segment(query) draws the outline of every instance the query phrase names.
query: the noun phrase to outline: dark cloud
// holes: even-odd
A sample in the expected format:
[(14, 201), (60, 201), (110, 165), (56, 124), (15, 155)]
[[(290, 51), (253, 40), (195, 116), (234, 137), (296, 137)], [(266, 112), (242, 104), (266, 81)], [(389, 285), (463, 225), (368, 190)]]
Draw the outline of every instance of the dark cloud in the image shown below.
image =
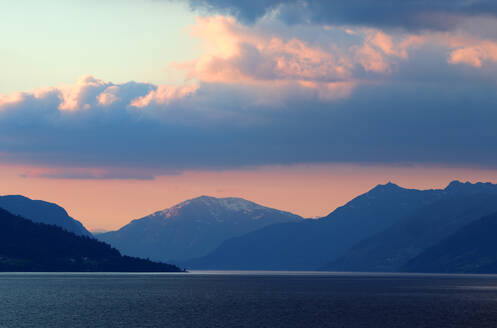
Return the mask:
[[(6, 108), (0, 117), (0, 153), (9, 154), (2, 160), (37, 165), (53, 165), (71, 167), (106, 167), (147, 169), (157, 175), (184, 169), (216, 169), (233, 168), (253, 165), (344, 162), (389, 164), (420, 163), (497, 167), (497, 129), (497, 94), (493, 86), (477, 85), (470, 87), (465, 83), (452, 83), (448, 86), (413, 81), (401, 83), (393, 82), (381, 86), (365, 85), (356, 89), (350, 98), (328, 102), (323, 102), (296, 89), (290, 92), (295, 94), (278, 108), (253, 104), (243, 105), (246, 95), (236, 88), (224, 85), (204, 85), (195, 96), (163, 109), (145, 108), (141, 113), (133, 110), (116, 109), (102, 116), (103, 109), (96, 108), (75, 113), (62, 112), (41, 102), (36, 105), (31, 102), (14, 110), (15, 116)], [(70, 172), (52, 173), (53, 177), (92, 177)], [(97, 178), (124, 178), (123, 173), (107, 173)], [(201, 105), (217, 107), (217, 114), (202, 109)], [(231, 99), (230, 102), (211, 102), (211, 99)], [(37, 119), (28, 120), (35, 115)]]
[(363, 25), (365, 26), (402, 28), (419, 30), (420, 29), (449, 29), (458, 24), (461, 18), (471, 16), (497, 16), (497, 2), (493, 0), (404, 0), (394, 1), (372, 0), (261, 0), (248, 1), (228, 0), (187, 0), (192, 8), (234, 15), (243, 21), (250, 23), (255, 21), (269, 12), (276, 10), (278, 16), (289, 23), (303, 23), (307, 22), (325, 24)]
[[(68, 90), (51, 89), (33, 94), (28, 93), (17, 96), (0, 97), (0, 163), (17, 163), (52, 168), (25, 175), (56, 178), (101, 179), (149, 179), (160, 174), (174, 174), (186, 169), (223, 169), (249, 166), (312, 163), (407, 164), (428, 164), (497, 167), (497, 77), (497, 61), (486, 60), (483, 67), (448, 63), (448, 49), (433, 42), (428, 42), (410, 51), (408, 57), (392, 61), (392, 71), (376, 79), (352, 79), (359, 81), (349, 94), (328, 98), (329, 89), (321, 89), (320, 84), (303, 85), (297, 80), (273, 80), (265, 75), (248, 83), (200, 83), (198, 88), (159, 86), (133, 82), (122, 84), (114, 84), (87, 77)], [(255, 51), (246, 51), (248, 59), (236, 63), (235, 67), (254, 72), (264, 62)]]

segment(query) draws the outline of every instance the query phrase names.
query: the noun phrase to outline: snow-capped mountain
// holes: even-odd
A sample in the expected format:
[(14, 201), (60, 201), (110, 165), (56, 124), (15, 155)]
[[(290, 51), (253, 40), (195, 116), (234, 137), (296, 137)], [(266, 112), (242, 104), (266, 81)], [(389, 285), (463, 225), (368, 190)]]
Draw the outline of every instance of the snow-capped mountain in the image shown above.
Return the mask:
[(301, 217), (290, 213), (262, 206), (240, 198), (219, 198), (203, 196), (180, 203), (172, 207), (133, 221), (119, 230), (97, 235), (97, 238), (109, 243), (127, 255), (136, 256), (165, 261), (181, 261), (205, 255), (217, 247), (225, 240), (236, 237), (272, 224), (301, 221)]

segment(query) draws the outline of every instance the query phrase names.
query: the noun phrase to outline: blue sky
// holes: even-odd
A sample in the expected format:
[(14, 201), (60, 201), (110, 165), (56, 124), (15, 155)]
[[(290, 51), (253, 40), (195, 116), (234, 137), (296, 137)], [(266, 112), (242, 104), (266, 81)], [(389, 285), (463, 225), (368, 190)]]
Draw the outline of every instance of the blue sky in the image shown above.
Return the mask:
[(40, 1), (35, 0), (0, 1), (0, 12), (4, 13), (0, 22), (0, 70), (2, 74), (0, 81), (0, 94), (58, 85), (62, 83), (72, 83), (82, 76), (90, 74), (109, 81), (122, 82), (133, 80), (158, 84), (163, 83), (180, 83), (185, 77), (179, 72), (166, 72), (169, 62), (194, 58), (199, 52), (197, 40), (188, 36), (187, 25), (194, 23), (194, 16), (186, 4), (156, 1), (116, 0), (65, 1), (61, 0)]

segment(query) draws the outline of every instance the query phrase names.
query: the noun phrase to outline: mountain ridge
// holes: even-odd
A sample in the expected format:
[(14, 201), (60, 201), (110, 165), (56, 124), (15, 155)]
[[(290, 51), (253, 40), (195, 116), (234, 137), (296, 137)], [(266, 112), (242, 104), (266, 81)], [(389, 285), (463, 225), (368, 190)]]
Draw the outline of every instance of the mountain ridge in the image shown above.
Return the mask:
[(178, 267), (163, 263), (158, 263), (142, 259), (123, 256), (115, 249), (109, 245), (90, 237), (77, 235), (57, 226), (37, 222), (17, 216), (3, 209), (0, 209), (0, 271), (5, 272), (182, 272)]
[(408, 272), (435, 273), (497, 273), (497, 241), (494, 236), (497, 232), (497, 212), (494, 213), (481, 218), (470, 223), (436, 244), (426, 249), (401, 267), (399, 271)]
[[(382, 230), (414, 209), (438, 199), (442, 194), (443, 190), (432, 190), (422, 191), (414, 189), (407, 189), (391, 183), (377, 185), (367, 192), (356, 197), (344, 205), (339, 207), (325, 217), (315, 220), (306, 220), (296, 223), (283, 223), (266, 227), (239, 237), (227, 240), (211, 253), (204, 257), (193, 259), (181, 264), (196, 269), (241, 269), (296, 270), (312, 270), (326, 263), (330, 258), (337, 257), (354, 244), (370, 234)], [(388, 206), (395, 200), (400, 206)]]
[(443, 195), (441, 199), (424, 207), (419, 208), (404, 219), (386, 229), (363, 240), (352, 247), (340, 258), (330, 262), (321, 269), (336, 271), (396, 271), (407, 261), (428, 247), (436, 243), (470, 222), (497, 210), (497, 185), (482, 183), (471, 184), (453, 181), (443, 191)]
[(68, 231), (82, 236), (93, 237), (93, 235), (85, 228), (83, 224), (70, 216), (65, 209), (58, 204), (41, 200), (35, 200), (22, 195), (4, 195), (0, 197), (0, 208), (3, 208), (13, 214), (21, 216), (34, 222), (55, 225)]

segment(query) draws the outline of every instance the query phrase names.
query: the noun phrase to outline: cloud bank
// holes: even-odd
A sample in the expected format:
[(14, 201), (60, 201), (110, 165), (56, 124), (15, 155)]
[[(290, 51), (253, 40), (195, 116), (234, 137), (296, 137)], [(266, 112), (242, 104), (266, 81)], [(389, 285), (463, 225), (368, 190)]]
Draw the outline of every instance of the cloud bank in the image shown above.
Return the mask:
[[(26, 177), (93, 179), (149, 179), (162, 174), (173, 174), (190, 169), (224, 169), (264, 165), (285, 165), (305, 163), (426, 164), (497, 167), (497, 109), (497, 44), (492, 27), (496, 27), (492, 3), (483, 1), (432, 2), (416, 1), (416, 13), (445, 13), (473, 20), (469, 30), (459, 27), (448, 30), (425, 24), (426, 29), (417, 29), (413, 23), (400, 30), (385, 28), (397, 25), (379, 17), (378, 8), (371, 10), (371, 18), (383, 23), (374, 24), (345, 14), (356, 6), (374, 6), (371, 1), (328, 2), (308, 1), (288, 2), (258, 1), (243, 5), (226, 1), (206, 1), (191, 3), (218, 11), (227, 10), (252, 21), (251, 26), (227, 16), (199, 17), (189, 33), (200, 41), (204, 53), (194, 60), (172, 64), (171, 69), (181, 70), (189, 79), (182, 85), (158, 85), (137, 82), (113, 83), (90, 76), (83, 77), (74, 84), (0, 96), (0, 162), (28, 165), (43, 168), (26, 172)], [(281, 21), (287, 6), (305, 6), (307, 15), (327, 6), (342, 6), (332, 15), (339, 15), (342, 20), (309, 16), (306, 20), (320, 24), (288, 25)], [(395, 7), (400, 18), (411, 13), (408, 9), (414, 2), (388, 2)], [(336, 22), (348, 25), (321, 25)], [(267, 16), (268, 10), (273, 10), (273, 16)]]
[(267, 15), (273, 15), (288, 23), (297, 24), (359, 25), (364, 26), (386, 28), (403, 28), (411, 30), (444, 30), (453, 28), (459, 24), (466, 18), (481, 16), (486, 17), (497, 17), (497, 2), (490, 0), (413, 0), (391, 1), (363, 0), (268, 0), (247, 1), (226, 0), (187, 0), (193, 9), (232, 15), (244, 22), (252, 23)]

